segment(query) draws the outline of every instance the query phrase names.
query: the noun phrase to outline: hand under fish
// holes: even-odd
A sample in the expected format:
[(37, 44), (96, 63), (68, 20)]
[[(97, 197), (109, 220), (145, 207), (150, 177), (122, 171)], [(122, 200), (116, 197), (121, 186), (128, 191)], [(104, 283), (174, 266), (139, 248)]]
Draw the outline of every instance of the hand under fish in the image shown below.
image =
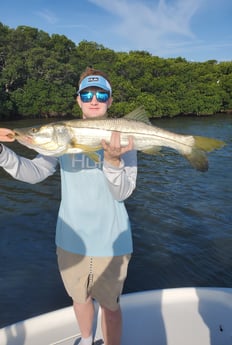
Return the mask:
[(125, 153), (133, 149), (133, 137), (129, 137), (128, 140), (128, 145), (126, 146), (121, 146), (120, 132), (112, 132), (110, 142), (108, 143), (103, 139), (101, 142), (102, 146), (104, 150), (104, 157), (107, 161), (113, 165), (119, 165), (120, 163), (120, 157)]

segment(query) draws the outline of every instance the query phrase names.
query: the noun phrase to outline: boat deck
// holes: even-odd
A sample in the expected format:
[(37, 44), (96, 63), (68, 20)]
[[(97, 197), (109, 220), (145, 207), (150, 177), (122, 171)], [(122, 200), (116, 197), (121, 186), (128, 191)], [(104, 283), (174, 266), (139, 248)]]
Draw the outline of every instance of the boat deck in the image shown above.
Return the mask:
[[(178, 288), (176, 289), (170, 289), (147, 291), (123, 295), (121, 299), (121, 304), (123, 316), (123, 324), (122, 345), (139, 345), (143, 344), (148, 345), (223, 345), (232, 345), (232, 288)], [(72, 306), (32, 318), (1, 329), (0, 330), (0, 345), (78, 345), (80, 340), (80, 334)], [(100, 307), (97, 311), (95, 319), (95, 341), (94, 345), (103, 345), (100, 322), (101, 318), (101, 310)]]

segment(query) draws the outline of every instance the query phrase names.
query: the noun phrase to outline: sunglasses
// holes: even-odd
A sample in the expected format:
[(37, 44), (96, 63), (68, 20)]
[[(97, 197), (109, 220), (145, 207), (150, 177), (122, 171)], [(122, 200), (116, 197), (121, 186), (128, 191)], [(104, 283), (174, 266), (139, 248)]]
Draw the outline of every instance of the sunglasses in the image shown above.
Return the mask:
[(110, 97), (109, 93), (108, 92), (100, 91), (83, 91), (79, 93), (81, 100), (81, 101), (85, 103), (93, 101), (92, 100), (94, 95), (96, 96), (97, 101), (103, 103), (107, 102)]

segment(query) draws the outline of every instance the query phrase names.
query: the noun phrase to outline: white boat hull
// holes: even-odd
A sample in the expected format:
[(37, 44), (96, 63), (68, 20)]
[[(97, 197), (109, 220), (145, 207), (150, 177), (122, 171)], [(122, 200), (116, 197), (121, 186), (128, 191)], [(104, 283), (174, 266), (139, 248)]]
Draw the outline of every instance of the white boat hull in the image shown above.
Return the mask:
[[(174, 289), (155, 290), (128, 294), (121, 296), (121, 303), (123, 314), (123, 330), (122, 345), (232, 345), (232, 289), (228, 288), (178, 288)], [(68, 307), (59, 310), (38, 316), (0, 329), (0, 345), (72, 345), (77, 344), (80, 337), (79, 331), (72, 307)], [(96, 320), (96, 344), (103, 344), (100, 340), (102, 337), (100, 325), (100, 310)]]

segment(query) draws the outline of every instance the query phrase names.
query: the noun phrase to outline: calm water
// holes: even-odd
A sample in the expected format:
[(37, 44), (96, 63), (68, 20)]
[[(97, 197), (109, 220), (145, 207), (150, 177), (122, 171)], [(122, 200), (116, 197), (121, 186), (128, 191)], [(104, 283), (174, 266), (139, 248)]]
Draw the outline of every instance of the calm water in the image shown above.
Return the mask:
[[(232, 155), (232, 116), (220, 116), (201, 118), (183, 118), (154, 121), (155, 125), (178, 132), (188, 133), (216, 137), (229, 143), (226, 147), (209, 155), (210, 170), (206, 173), (201, 173), (192, 169), (184, 158), (173, 152), (153, 157), (139, 153), (139, 170), (137, 188), (133, 195), (126, 203), (133, 227), (134, 245), (134, 254), (130, 266), (124, 292), (164, 288), (195, 286), (232, 286), (232, 185), (231, 181)], [(0, 317), (0, 327), (48, 311), (70, 305), (71, 301), (67, 296), (58, 273), (54, 241), (56, 219), (59, 205), (60, 191), (59, 172), (38, 185), (29, 185), (12, 179), (1, 168), (0, 173)], [(34, 156), (33, 152), (18, 144), (7, 144), (18, 153), (30, 157)], [(1, 127), (25, 127), (33, 124), (25, 121), (18, 123), (1, 123)]]

